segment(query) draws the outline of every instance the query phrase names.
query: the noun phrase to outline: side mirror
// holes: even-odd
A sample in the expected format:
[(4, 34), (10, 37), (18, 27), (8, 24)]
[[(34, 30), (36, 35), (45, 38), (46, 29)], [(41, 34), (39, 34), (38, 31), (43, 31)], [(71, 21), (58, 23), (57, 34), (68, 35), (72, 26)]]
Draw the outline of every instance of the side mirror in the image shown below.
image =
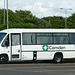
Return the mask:
[(5, 46), (9, 46), (9, 45), (8, 41), (5, 41)]

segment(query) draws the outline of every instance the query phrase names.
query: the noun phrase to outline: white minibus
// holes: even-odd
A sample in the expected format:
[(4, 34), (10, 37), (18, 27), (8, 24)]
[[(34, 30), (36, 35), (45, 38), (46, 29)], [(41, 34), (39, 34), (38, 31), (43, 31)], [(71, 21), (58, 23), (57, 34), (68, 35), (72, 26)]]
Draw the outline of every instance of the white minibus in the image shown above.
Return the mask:
[(75, 29), (8, 29), (0, 31), (0, 63), (6, 63), (10, 61), (19, 61), (34, 60), (52, 60), (57, 63), (62, 62), (63, 59), (71, 59), (75, 58)]

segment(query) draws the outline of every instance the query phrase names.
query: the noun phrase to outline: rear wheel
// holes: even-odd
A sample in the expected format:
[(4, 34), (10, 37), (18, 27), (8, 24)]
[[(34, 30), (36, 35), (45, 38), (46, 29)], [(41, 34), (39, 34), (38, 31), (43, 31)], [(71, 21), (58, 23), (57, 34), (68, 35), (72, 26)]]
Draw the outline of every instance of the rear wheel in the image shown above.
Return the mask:
[(60, 54), (55, 54), (54, 58), (54, 62), (58, 63), (62, 62), (63, 58), (64, 57)]
[(0, 58), (0, 63), (2, 64), (6, 64), (8, 61), (8, 57), (5, 55), (1, 55)]

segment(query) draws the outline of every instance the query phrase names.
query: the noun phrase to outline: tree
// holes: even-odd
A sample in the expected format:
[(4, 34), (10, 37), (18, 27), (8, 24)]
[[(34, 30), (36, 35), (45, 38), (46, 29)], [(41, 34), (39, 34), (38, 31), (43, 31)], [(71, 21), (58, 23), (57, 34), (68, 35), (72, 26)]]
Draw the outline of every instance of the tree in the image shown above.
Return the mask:
[[(9, 23), (8, 21), (9, 25), (9, 28), (65, 28), (65, 18), (61, 16), (52, 16), (54, 17), (51, 16), (40, 18), (37, 17), (32, 14), (31, 11), (23, 10), (16, 10), (14, 13), (13, 11), (9, 9), (8, 11)], [(5, 26), (4, 23), (4, 9), (0, 9), (0, 30), (6, 29), (7, 25), (6, 27), (7, 21), (7, 10), (5, 10)], [(70, 28), (75, 28), (75, 14), (74, 12), (71, 16), (67, 17), (67, 27)]]

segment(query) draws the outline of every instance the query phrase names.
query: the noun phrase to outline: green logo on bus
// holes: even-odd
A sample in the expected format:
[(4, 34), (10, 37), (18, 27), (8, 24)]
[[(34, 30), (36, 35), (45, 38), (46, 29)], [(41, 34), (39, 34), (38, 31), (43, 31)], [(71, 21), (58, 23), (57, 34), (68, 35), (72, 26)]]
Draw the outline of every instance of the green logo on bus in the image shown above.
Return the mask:
[(48, 51), (49, 48), (48, 45), (43, 45), (42, 47), (43, 51)]

